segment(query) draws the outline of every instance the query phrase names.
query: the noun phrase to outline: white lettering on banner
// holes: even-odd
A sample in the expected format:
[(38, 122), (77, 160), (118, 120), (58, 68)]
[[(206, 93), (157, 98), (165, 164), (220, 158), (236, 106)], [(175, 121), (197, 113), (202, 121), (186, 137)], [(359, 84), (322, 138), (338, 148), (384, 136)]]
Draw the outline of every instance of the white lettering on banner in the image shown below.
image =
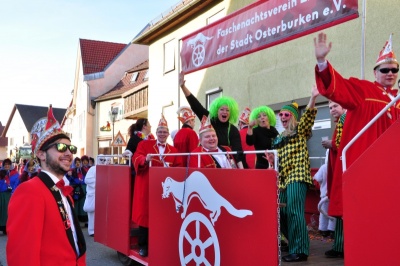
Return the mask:
[(249, 26), (264, 20), (275, 15), (292, 8), (296, 6), (297, 4), (297, 0), (289, 0), (288, 3), (282, 4), (277, 7), (272, 8), (264, 12), (255, 12), (254, 16), (241, 22), (237, 24), (236, 25), (233, 21), (231, 26), (225, 29), (220, 29), (220, 28), (217, 30), (218, 34), (217, 33), (217, 38), (222, 37), (224, 37), (241, 29), (243, 29)]
[(239, 40), (232, 40), (231, 42), (230, 49), (233, 50), (233, 49), (242, 47), (247, 45), (253, 42), (252, 41), (253, 36), (249, 34), (247, 34), (246, 38)]
[(339, 11), (341, 3), (341, 0), (338, 1), (338, 2), (335, 0), (333, 0), (334, 6), (335, 4), (336, 11)]
[[(250, 8), (245, 8), (236, 15), (227, 17), (211, 27), (207, 26), (206, 28), (184, 38), (181, 54), (183, 72), (188, 73), (201, 69), (205, 67), (221, 63), (268, 47), (283, 42), (305, 35), (316, 30), (330, 27), (358, 17), (358, 0), (327, 0), (323, 1), (317, 0), (271, 0), (269, 1), (260, 1), (252, 4)], [(198, 42), (201, 38), (195, 34), (207, 36), (207, 42)]]
[(262, 39), (267, 37), (272, 36), (280, 32), (282, 32), (288, 29), (291, 29), (301, 25), (309, 22), (313, 20), (317, 20), (319, 16), (317, 11), (314, 11), (313, 13), (305, 15), (299, 14), (299, 17), (293, 20), (291, 20), (286, 22), (282, 20), (280, 25), (279, 25), (275, 27), (269, 27), (265, 30), (258, 29), (255, 34), (255, 39), (258, 41)]

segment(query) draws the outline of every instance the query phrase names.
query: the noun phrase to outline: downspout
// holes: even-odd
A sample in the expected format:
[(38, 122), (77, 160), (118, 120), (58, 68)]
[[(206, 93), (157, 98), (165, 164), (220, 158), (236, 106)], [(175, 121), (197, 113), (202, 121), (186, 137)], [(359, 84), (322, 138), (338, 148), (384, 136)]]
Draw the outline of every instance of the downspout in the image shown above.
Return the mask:
[(365, 79), (365, 41), (366, 19), (366, 0), (363, 0), (362, 3), (363, 7), (362, 16), (362, 29), (361, 36), (361, 79)]
[[(88, 82), (86, 81), (85, 81), (87, 88), (87, 113), (92, 116), (94, 121), (90, 124), (93, 125), (93, 122), (94, 122), (95, 126), (94, 127), (95, 129), (99, 127), (97, 127), (97, 122), (95, 114), (91, 112), (91, 105), (90, 90), (90, 86)], [(86, 155), (89, 151), (87, 144), (90, 142), (91, 150), (92, 156), (93, 154), (93, 150), (95, 146), (93, 138), (94, 137), (93, 135), (90, 137), (92, 138), (88, 140), (86, 134), (85, 149)], [(86, 126), (88, 126), (88, 119), (86, 119)], [(96, 134), (94, 133), (97, 131), (93, 130), (92, 130), (92, 134)]]

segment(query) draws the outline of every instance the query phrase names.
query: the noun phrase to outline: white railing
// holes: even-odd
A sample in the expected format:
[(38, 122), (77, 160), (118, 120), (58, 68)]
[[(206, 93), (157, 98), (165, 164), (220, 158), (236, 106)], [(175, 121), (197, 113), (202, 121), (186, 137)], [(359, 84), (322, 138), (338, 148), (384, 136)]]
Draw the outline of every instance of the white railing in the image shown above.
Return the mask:
[(362, 128), (362, 130), (357, 133), (353, 138), (345, 147), (342, 152), (342, 165), (343, 171), (344, 173), (347, 169), (346, 160), (346, 152), (362, 134), (374, 123), (393, 105), (399, 100), (400, 100), (400, 92), (390, 103), (386, 105), (386, 107), (381, 110), (373, 119)]
[[(112, 155), (98, 155), (96, 159), (96, 166), (98, 163), (97, 164), (98, 159), (103, 159), (108, 160), (110, 161), (106, 164), (109, 165), (127, 165), (131, 166), (131, 156), (125, 157), (121, 154), (116, 155), (117, 154)], [(127, 160), (128, 162), (128, 164), (120, 164), (121, 160), (122, 159)]]
[[(265, 150), (258, 150), (254, 151), (247, 151), (239, 152), (235, 151), (225, 152), (206, 152), (208, 153), (203, 152), (191, 153), (176, 153), (162, 154), (161, 156), (198, 156), (198, 167), (200, 167), (200, 156), (209, 155), (231, 154), (233, 155), (241, 153), (246, 154), (250, 154), (265, 153)], [(277, 150), (268, 150), (268, 153), (274, 153), (274, 168), (278, 173), (278, 155)], [(161, 155), (159, 154), (148, 154), (152, 157), (160, 156)], [(151, 166), (151, 160), (149, 165)]]

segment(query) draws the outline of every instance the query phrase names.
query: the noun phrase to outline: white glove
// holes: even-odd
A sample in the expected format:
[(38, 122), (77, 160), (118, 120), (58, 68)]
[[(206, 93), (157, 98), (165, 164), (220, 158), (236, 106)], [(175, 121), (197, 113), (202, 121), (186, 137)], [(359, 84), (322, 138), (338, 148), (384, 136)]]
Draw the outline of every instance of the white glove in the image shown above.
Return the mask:
[(122, 154), (122, 156), (127, 157), (131, 157), (133, 153), (129, 150), (125, 150)]

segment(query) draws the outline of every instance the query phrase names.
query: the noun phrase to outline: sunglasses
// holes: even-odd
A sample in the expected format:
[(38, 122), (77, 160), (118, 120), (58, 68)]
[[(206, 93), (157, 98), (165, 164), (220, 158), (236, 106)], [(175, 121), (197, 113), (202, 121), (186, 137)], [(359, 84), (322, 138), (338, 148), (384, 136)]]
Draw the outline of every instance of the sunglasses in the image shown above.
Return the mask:
[(399, 69), (400, 68), (382, 68), (378, 70), (380, 71), (380, 72), (384, 74), (389, 74), (387, 73), (392, 72), (394, 74), (398, 73)]
[(101, 162), (105, 162), (107, 160), (104, 158), (100, 158), (99, 161)]
[(291, 113), (287, 112), (280, 112), (279, 115), (281, 117), (285, 116), (286, 117), (290, 117), (291, 115)]
[(57, 150), (57, 151), (62, 152), (66, 152), (68, 148), (72, 154), (76, 154), (77, 152), (77, 147), (73, 145), (69, 145), (62, 143), (54, 143), (50, 145), (49, 145), (46, 150), (50, 149), (53, 146), (55, 146)]

